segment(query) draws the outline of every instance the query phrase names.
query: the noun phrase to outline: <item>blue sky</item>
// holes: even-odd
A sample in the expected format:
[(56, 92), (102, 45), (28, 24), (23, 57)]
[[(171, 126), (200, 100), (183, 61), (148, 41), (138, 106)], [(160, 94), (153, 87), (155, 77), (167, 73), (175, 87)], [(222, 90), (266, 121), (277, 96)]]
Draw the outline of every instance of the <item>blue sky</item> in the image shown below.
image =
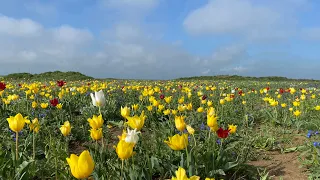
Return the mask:
[(284, 76), (294, 78), (307, 78), (320, 79), (320, 1), (304, 0), (155, 0), (45, 0), (1, 0), (0, 5), (0, 74), (6, 74), (16, 72), (25, 72), (36, 73), (59, 70), (64, 71), (78, 71), (94, 77), (136, 78), (149, 79), (167, 79), (188, 76), (215, 75), (221, 74), (255, 76)]

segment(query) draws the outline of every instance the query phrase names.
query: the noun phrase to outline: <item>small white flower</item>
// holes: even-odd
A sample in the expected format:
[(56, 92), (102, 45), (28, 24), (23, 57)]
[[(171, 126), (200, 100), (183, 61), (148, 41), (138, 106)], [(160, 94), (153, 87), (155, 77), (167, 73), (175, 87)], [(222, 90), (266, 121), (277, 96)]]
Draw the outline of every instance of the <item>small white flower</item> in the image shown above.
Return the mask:
[(106, 101), (104, 94), (102, 90), (101, 90), (97, 92), (94, 93), (96, 94), (90, 93), (90, 94), (92, 101), (93, 105), (97, 107), (101, 107), (105, 105), (105, 101)]
[(231, 90), (231, 94), (234, 94), (235, 92), (235, 90)]
[(129, 143), (133, 143), (136, 144), (138, 142), (139, 138), (138, 134), (142, 132), (138, 131), (136, 130), (138, 129), (130, 130), (128, 127), (127, 132), (127, 134), (125, 140), (125, 142)]

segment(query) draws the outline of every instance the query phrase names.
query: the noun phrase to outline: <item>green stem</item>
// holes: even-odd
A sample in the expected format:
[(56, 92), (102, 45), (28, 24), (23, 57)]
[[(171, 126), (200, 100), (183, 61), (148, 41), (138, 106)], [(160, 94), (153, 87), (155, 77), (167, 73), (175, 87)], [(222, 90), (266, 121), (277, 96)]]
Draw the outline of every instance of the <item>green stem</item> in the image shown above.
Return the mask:
[(18, 132), (16, 132), (16, 160), (18, 160)]
[(121, 179), (123, 180), (124, 179), (123, 175), (124, 171), (124, 160), (122, 160), (121, 173)]
[(35, 132), (33, 130), (33, 160), (35, 160)]

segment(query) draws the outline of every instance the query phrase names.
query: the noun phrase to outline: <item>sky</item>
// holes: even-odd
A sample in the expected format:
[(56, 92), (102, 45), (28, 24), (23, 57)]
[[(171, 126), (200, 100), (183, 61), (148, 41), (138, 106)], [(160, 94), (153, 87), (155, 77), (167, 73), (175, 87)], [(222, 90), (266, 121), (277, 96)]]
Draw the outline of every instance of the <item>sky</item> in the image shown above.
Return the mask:
[(49, 71), (77, 71), (93, 77), (102, 78), (159, 79), (170, 79), (182, 77), (221, 75), (268, 76), (283, 76), (291, 78), (303, 78), (320, 79), (320, 1), (314, 0), (45, 0), (0, 0), (0, 74), (4, 75), (17, 72), (39, 73)]

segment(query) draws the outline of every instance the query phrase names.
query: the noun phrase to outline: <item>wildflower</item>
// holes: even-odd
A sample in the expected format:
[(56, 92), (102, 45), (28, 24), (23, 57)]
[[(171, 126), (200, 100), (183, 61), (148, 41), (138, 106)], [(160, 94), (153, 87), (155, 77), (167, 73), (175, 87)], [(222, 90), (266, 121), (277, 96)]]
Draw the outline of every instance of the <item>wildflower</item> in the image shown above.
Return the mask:
[(124, 108), (121, 106), (121, 116), (125, 118), (128, 116), (130, 116), (130, 107), (129, 109), (126, 105)]
[(292, 113), (297, 117), (301, 115), (301, 111), (297, 110)]
[(182, 116), (176, 116), (175, 119), (175, 124), (176, 128), (180, 131), (183, 131), (185, 129), (186, 125), (184, 119), (186, 117)]
[(90, 125), (92, 129), (98, 129), (102, 127), (104, 122), (104, 121), (101, 114), (99, 116), (93, 115), (93, 116), (92, 118), (88, 118), (89, 125)]
[(34, 118), (36, 119), (32, 120), (32, 122), (29, 120), (26, 121), (27, 125), (28, 123), (29, 125), (30, 130), (36, 132), (34, 133), (38, 133), (39, 129), (40, 129), (40, 125), (38, 119), (39, 118)]
[(227, 129), (225, 130), (220, 127), (217, 131), (218, 132), (216, 132), (219, 138), (227, 138), (229, 134), (229, 130)]
[(169, 137), (169, 141), (164, 141), (170, 148), (177, 151), (177, 150), (181, 150), (185, 149), (188, 145), (188, 134), (183, 134), (181, 135), (177, 134), (171, 137)]
[(133, 143), (129, 143), (124, 140), (120, 140), (117, 145), (116, 150), (116, 152), (118, 156), (121, 160), (125, 160), (131, 157), (134, 153), (133, 149), (134, 145)]
[(22, 114), (19, 113), (14, 116), (10, 116), (7, 120), (9, 124), (9, 128), (13, 131), (17, 133), (18, 132), (22, 130), (27, 120), (27, 117), (23, 117)]
[(138, 131), (136, 130), (138, 129), (130, 130), (128, 127), (126, 135), (125, 140), (127, 143), (131, 143), (136, 144), (138, 142), (139, 138), (138, 134), (142, 132)]
[(140, 116), (135, 115), (132, 117), (128, 116), (126, 117), (128, 121), (127, 124), (133, 129), (137, 129), (139, 131), (141, 130), (144, 124), (144, 122), (146, 118), (145, 114), (144, 116), (144, 112), (143, 110)]
[(48, 103), (42, 103), (40, 104), (41, 108), (46, 109), (48, 107)]
[(228, 125), (228, 129), (230, 133), (231, 134), (235, 133), (237, 129), (237, 126), (232, 124), (233, 125)]
[(56, 107), (59, 103), (58, 99), (55, 98), (51, 100), (50, 101), (51, 106), (52, 106)]
[(189, 134), (193, 135), (195, 131), (190, 125), (187, 125), (186, 127)]
[(69, 122), (70, 121), (65, 121), (64, 123), (60, 128), (60, 130), (63, 135), (64, 136), (68, 136), (70, 134), (71, 130), (71, 126)]
[(102, 133), (102, 128), (98, 128), (100, 129), (93, 129), (89, 130), (91, 138), (94, 140), (98, 140), (102, 138), (103, 132)]
[(88, 150), (86, 150), (82, 152), (79, 157), (77, 155), (73, 154), (71, 154), (70, 158), (66, 158), (67, 162), (69, 165), (73, 176), (78, 179), (84, 179), (89, 177), (93, 171), (94, 169), (94, 162)]
[(90, 94), (92, 101), (93, 105), (97, 107), (101, 107), (105, 105), (105, 101), (106, 101), (104, 94), (102, 90), (101, 90), (97, 92), (94, 93), (96, 94), (90, 93)]
[(177, 171), (175, 173), (176, 177), (174, 177), (173, 175), (172, 180), (200, 180), (200, 177), (198, 176), (193, 176), (189, 178), (187, 177), (185, 169), (181, 167), (179, 167)]

